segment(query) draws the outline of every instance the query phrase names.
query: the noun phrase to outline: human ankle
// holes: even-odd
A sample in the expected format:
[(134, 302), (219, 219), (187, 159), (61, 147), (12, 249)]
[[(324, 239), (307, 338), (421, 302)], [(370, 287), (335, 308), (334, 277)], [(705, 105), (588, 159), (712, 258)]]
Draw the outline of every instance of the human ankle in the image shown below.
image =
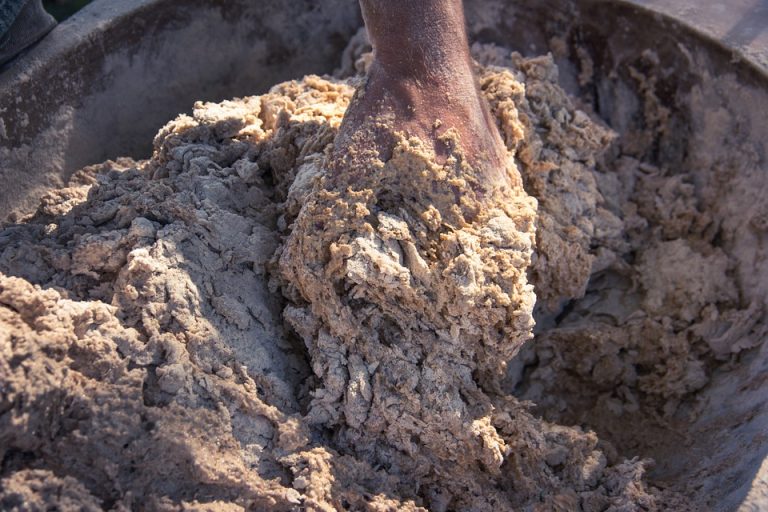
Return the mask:
[(391, 76), (406, 79), (411, 78), (423, 81), (448, 79), (471, 74), (472, 65), (466, 33), (464, 14), (461, 0), (362, 0), (363, 13), (376, 58), (381, 67)]

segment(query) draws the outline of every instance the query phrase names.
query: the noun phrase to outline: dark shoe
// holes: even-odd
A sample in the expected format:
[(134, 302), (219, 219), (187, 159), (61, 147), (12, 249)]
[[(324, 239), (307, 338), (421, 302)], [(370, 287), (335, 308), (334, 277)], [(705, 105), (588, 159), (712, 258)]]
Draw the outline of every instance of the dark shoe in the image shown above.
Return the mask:
[(41, 0), (27, 0), (7, 33), (0, 38), (0, 67), (17, 56), (26, 49), (41, 39), (56, 26), (56, 20), (44, 10)]

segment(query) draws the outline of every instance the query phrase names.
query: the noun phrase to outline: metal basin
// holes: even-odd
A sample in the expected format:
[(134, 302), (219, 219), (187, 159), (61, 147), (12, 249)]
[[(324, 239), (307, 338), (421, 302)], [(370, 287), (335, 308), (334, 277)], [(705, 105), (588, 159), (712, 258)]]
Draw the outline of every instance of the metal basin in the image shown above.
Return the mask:
[(72, 172), (86, 165), (121, 156), (145, 157), (151, 155), (151, 141), (158, 128), (180, 112), (188, 111), (195, 100), (217, 100), (263, 92), (274, 83), (309, 73), (322, 73), (333, 69), (345, 44), (361, 23), (355, 2), (348, 0), (249, 1), (159, 0), (99, 0), (90, 5), (59, 26), (33, 50), (0, 74), (0, 181), (5, 185), (0, 193), (0, 220), (12, 209), (20, 207), (28, 211), (47, 188), (61, 186)]
[[(62, 185), (77, 168), (120, 156), (149, 157), (152, 137), (161, 126), (178, 113), (190, 110), (194, 100), (215, 100), (260, 93), (276, 82), (312, 73), (329, 73), (338, 65), (340, 52), (361, 24), (356, 0), (293, 1), (99, 0), (57, 28), (46, 40), (0, 75), (0, 212), (29, 211), (43, 191)], [(722, 203), (732, 205), (725, 215), (722, 249), (744, 255), (734, 272), (746, 299), (768, 296), (768, 234), (755, 232), (755, 219), (768, 219), (765, 197), (768, 186), (768, 6), (764, 1), (698, 2), (679, 0), (544, 0), (466, 0), (468, 21), (474, 40), (498, 43), (530, 55), (553, 51), (560, 66), (562, 85), (588, 103), (621, 137), (622, 150), (655, 165), (692, 172), (702, 180), (731, 175), (750, 176), (749, 187), (733, 185), (724, 177)], [(684, 487), (681, 482), (698, 482), (691, 492), (706, 496), (715, 510), (766, 510), (768, 501), (768, 344), (741, 354), (728, 371), (718, 369), (698, 400), (699, 414), (681, 440), (671, 435), (655, 444), (639, 444), (630, 455), (649, 456), (658, 460), (652, 477)], [(648, 85), (637, 80), (636, 70), (654, 76), (653, 101), (668, 113), (675, 135), (663, 130), (636, 137), (648, 128)], [(714, 160), (701, 140), (716, 141), (722, 155), (753, 155), (748, 166), (729, 170), (729, 158)], [(591, 65), (593, 80), (579, 79)]]

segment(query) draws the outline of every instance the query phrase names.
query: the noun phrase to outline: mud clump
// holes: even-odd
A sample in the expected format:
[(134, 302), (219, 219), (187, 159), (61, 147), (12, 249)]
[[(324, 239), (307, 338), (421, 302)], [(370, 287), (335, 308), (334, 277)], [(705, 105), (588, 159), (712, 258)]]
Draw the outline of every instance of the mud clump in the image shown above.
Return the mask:
[[(481, 84), (509, 149), (512, 186), (484, 199), (474, 198), (457, 161), (438, 167), (415, 141), (403, 139), (393, 157), (353, 188), (331, 184), (322, 165), (359, 78), (309, 77), (275, 86), (268, 94), (216, 104), (201, 103), (160, 130), (151, 160), (109, 162), (77, 172), (68, 187), (46, 195), (35, 216), (0, 230), (0, 508), (11, 509), (25, 503), (90, 509), (455, 510), (685, 510), (684, 500), (650, 485), (644, 475), (648, 461), (624, 454), (592, 432), (569, 404), (576, 403), (598, 416), (671, 411), (707, 383), (711, 366), (735, 348), (722, 323), (764, 306), (740, 304), (736, 286), (727, 277), (729, 257), (712, 243), (714, 235), (683, 176), (666, 175), (625, 156), (600, 164), (615, 135), (580, 109), (557, 85), (557, 70), (549, 56), (530, 60), (491, 46), (475, 46)], [(669, 266), (725, 277), (702, 284)], [(402, 174), (420, 177), (406, 186), (395, 179)], [(434, 195), (417, 195), (430, 186)]]

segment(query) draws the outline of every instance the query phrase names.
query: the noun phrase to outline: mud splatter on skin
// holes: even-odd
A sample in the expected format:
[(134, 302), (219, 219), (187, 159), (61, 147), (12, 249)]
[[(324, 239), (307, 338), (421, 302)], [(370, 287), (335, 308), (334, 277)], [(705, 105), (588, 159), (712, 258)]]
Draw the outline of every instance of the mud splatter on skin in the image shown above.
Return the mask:
[[(0, 434), (0, 506), (70, 500), (96, 508), (346, 509), (440, 509), (615, 510), (685, 508), (643, 481), (645, 462), (623, 457), (593, 433), (577, 427), (563, 401), (617, 414), (646, 414), (645, 403), (671, 408), (706, 383), (713, 357), (734, 350), (723, 324), (744, 314), (727, 279), (697, 288), (692, 280), (674, 284), (656, 272), (662, 259), (710, 274), (728, 269), (729, 257), (711, 246), (711, 236), (684, 178), (651, 171), (627, 157), (618, 169), (599, 169), (596, 162), (613, 135), (580, 111), (556, 84), (556, 69), (549, 58), (526, 60), (493, 47), (475, 47), (476, 56), (491, 66), (480, 69), (480, 81), (498, 122), (524, 187), (514, 186), (482, 199), (473, 198), (457, 162), (435, 167), (416, 141), (402, 140), (395, 155), (352, 192), (324, 177), (323, 161), (353, 92), (354, 81), (313, 77), (278, 85), (266, 96), (196, 106), (193, 116), (180, 116), (158, 133), (151, 161), (114, 162), (81, 171), (68, 187), (46, 196), (36, 216), (0, 231)], [(536, 338), (501, 374), (505, 362), (532, 333), (533, 285), (538, 296)], [(561, 425), (541, 420), (504, 388), (536, 399), (548, 419), (564, 419)], [(463, 193), (464, 203), (451, 205), (449, 183)], [(417, 182), (397, 182), (406, 167)], [(427, 196), (415, 195), (427, 185), (438, 187)]]

